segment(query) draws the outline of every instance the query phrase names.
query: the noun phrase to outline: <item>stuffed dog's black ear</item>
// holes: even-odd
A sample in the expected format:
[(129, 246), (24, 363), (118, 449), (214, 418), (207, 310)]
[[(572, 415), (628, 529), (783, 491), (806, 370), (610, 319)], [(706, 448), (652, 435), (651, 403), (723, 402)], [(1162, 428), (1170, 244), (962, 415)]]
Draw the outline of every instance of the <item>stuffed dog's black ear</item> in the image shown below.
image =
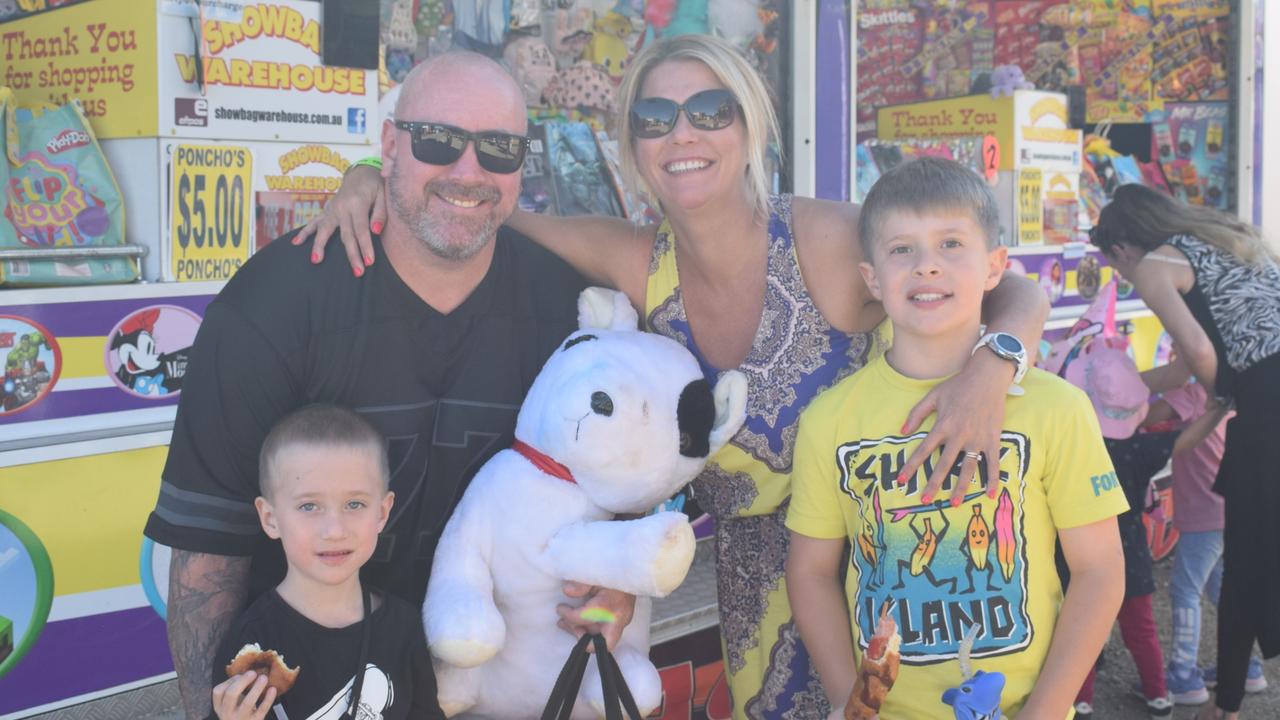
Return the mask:
[(710, 434), (715, 421), (716, 409), (710, 385), (705, 379), (698, 379), (688, 384), (681, 393), (677, 409), (677, 418), (680, 435), (680, 455), (692, 458), (706, 458), (710, 453)]

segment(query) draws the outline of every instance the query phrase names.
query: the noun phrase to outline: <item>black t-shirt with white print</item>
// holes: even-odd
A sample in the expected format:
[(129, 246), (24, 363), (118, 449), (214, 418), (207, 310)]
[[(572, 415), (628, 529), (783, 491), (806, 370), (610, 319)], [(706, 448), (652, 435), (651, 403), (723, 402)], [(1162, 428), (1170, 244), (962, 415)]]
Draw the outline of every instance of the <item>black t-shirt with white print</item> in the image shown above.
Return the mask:
[(419, 612), (402, 599), (382, 594), (382, 602), (363, 621), (341, 628), (327, 628), (312, 621), (285, 602), (274, 589), (262, 594), (233, 624), (214, 664), (213, 685), (226, 681), (225, 668), (244, 644), (255, 643), (263, 650), (276, 650), (290, 667), (300, 668), (294, 686), (277, 701), (275, 709), (266, 716), (275, 720), (339, 720), (345, 716), (357, 671), (365, 623), (369, 623), (369, 647), (360, 701), (361, 711), (354, 716), (366, 720), (432, 720), (445, 717), (438, 705), (436, 684)]
[(192, 350), (157, 504), (144, 530), (155, 542), (191, 552), (253, 557), (248, 597), (252, 598), (283, 580), (285, 565), (281, 546), (263, 534), (252, 502), (258, 493), (258, 453), (267, 432), (281, 417), (309, 403), (326, 402), (353, 408), (385, 436), (395, 504), (373, 557), (361, 571), (364, 581), (414, 603), (422, 603), (438, 536), (474, 472), (497, 451), (511, 444), (519, 405), (547, 357), (577, 326), (577, 298), (586, 282), (563, 261), (505, 226), (499, 231), (489, 272), (461, 305), (446, 315), (428, 306), (399, 277), (376, 238), (377, 261), (356, 279), (342, 253), (332, 253), (319, 267), (308, 262), (305, 247), (292, 246), (287, 235), (271, 243), (241, 268), (207, 309)]

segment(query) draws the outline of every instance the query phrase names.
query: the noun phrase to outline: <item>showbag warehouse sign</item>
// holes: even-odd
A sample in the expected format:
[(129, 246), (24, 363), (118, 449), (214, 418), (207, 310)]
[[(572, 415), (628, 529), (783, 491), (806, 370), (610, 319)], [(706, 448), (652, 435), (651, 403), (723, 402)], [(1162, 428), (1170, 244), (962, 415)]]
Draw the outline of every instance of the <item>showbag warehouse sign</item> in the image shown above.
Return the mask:
[[(204, 42), (210, 55), (202, 60), (203, 80), (206, 84), (266, 89), (281, 89), (316, 90), (322, 93), (361, 95), (365, 93), (365, 73), (359, 69), (261, 60), (222, 57), (223, 51), (260, 38), (277, 38), (289, 41), (318, 55), (320, 51), (320, 26), (317, 21), (305, 19), (300, 11), (281, 6), (248, 6), (242, 21), (207, 21), (203, 24)], [(196, 58), (179, 54), (174, 57), (184, 81), (190, 83), (196, 80)]]
[(319, 3), (294, 0), (252, 3), (239, 0), (221, 0), (221, 12), (196, 18), (189, 13), (160, 15), (160, 119), (163, 133), (182, 137), (354, 144), (371, 144), (377, 129), (377, 83), (375, 71), (321, 64), (320, 55), (322, 28)]
[(277, 0), (266, 2), (243, 0), (93, 0), (4, 23), (0, 36), (0, 84), (11, 88), (22, 106), (79, 100), (99, 139), (160, 136), (228, 140), (283, 140), (302, 143), (369, 145), (376, 141), (378, 126), (376, 71), (326, 65), (319, 59), (323, 25), (321, 5), (313, 0)]

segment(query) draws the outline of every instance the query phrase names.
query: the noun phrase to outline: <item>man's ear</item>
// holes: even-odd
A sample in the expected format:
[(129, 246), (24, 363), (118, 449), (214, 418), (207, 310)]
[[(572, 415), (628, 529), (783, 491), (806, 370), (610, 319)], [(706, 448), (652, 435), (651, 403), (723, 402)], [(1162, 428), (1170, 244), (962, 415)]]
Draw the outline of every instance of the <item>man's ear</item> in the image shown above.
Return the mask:
[(989, 251), (988, 258), (989, 264), (988, 275), (984, 283), (984, 289), (989, 291), (997, 286), (1000, 282), (1007, 265), (1008, 251), (1007, 247), (1003, 246), (999, 246)]
[(264, 496), (258, 496), (254, 502), (261, 525), (266, 535), (272, 539), (280, 539), (280, 534), (274, 509), (269, 501)]
[(870, 293), (878, 301), (883, 301), (882, 295), (873, 264), (866, 261), (861, 261), (858, 266)]
[(394, 504), (395, 496), (394, 491), (387, 491), (382, 500), (380, 508), (380, 516), (377, 533), (381, 533), (389, 519), (389, 514)]

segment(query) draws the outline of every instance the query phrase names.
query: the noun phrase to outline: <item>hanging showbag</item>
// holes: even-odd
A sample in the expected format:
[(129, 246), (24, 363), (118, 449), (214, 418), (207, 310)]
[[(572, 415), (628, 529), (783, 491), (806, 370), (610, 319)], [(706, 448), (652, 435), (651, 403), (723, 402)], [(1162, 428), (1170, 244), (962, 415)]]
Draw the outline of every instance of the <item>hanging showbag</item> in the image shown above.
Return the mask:
[[(10, 90), (0, 87), (0, 121), (4, 125), (0, 138), (0, 249), (26, 248), (33, 249), (109, 246), (124, 245), (124, 209), (120, 191), (90, 126), (76, 101), (59, 106), (18, 107)], [(74, 285), (129, 282), (138, 278), (137, 260), (120, 257), (88, 257), (59, 260), (18, 258), (0, 262), (0, 285)]]
[(585, 634), (577, 642), (557, 679), (540, 720), (569, 720), (591, 655), (587, 650), (588, 644), (592, 644), (600, 673), (607, 720), (623, 720), (623, 710), (631, 720), (642, 720), (642, 716), (627, 686), (617, 663), (608, 650), (604, 638), (599, 634)]

